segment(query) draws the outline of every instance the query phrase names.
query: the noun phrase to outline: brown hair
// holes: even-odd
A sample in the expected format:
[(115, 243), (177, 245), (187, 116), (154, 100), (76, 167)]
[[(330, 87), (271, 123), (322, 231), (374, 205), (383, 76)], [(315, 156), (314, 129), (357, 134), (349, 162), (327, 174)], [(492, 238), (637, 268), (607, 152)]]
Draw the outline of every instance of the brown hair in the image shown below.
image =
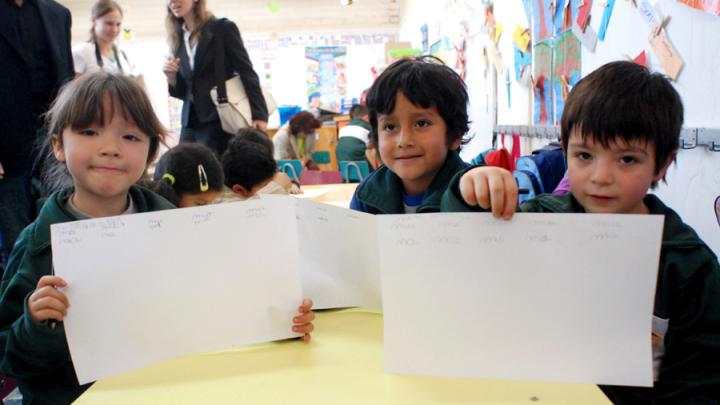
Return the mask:
[(301, 111), (293, 116), (289, 121), (289, 127), (291, 135), (296, 135), (302, 132), (309, 134), (313, 132), (322, 126), (321, 122), (316, 118), (310, 112), (306, 111)]
[[(91, 17), (94, 19), (98, 19), (111, 12), (117, 10), (123, 18), (124, 14), (121, 7), (117, 2), (112, 0), (97, 0), (91, 9)], [(95, 35), (95, 23), (94, 21), (89, 31), (91, 36), (89, 42), (92, 42), (95, 46), (95, 56), (98, 64), (101, 68), (103, 65), (102, 57), (100, 51)], [(123, 71), (122, 65), (120, 61), (116, 45), (112, 46), (115, 59), (117, 62), (118, 67), (121, 72)]]
[[(136, 125), (141, 132), (150, 138), (150, 143), (147, 159), (148, 164), (154, 157), (160, 144), (164, 142), (168, 130), (159, 121), (145, 92), (139, 84), (131, 78), (121, 75), (99, 71), (82, 75), (64, 86), (53, 103), (45, 118), (49, 136), (43, 142), (44, 151), (48, 154), (44, 177), (49, 186), (67, 184), (66, 179), (59, 178), (61, 173), (66, 174), (66, 167), (55, 159), (50, 145), (52, 136), (56, 136), (60, 144), (62, 144), (62, 133), (67, 128), (78, 130), (96, 123), (104, 125), (111, 119), (103, 107), (103, 101), (109, 99), (112, 112), (116, 107), (125, 119)], [(48, 187), (53, 190), (59, 187)]]
[[(170, 10), (169, 6), (166, 6), (167, 11), (165, 24), (167, 35), (167, 39), (171, 52), (176, 53), (183, 41), (183, 30), (182, 32), (183, 19), (175, 16)], [(195, 0), (193, 7), (193, 12), (197, 20), (197, 26), (191, 35), (196, 35), (200, 33), (206, 22), (212, 17), (212, 13), (207, 9), (206, 0)]]

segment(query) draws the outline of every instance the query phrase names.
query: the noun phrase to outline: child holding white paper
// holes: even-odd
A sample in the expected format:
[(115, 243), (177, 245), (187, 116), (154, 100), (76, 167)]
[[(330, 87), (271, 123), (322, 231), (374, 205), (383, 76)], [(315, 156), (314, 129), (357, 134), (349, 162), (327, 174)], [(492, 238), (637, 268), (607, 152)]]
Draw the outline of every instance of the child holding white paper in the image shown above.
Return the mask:
[(223, 171), (220, 163), (212, 150), (208, 147), (199, 143), (182, 143), (168, 150), (157, 163), (154, 175), (154, 181), (151, 185), (151, 189), (165, 198), (180, 208), (199, 206), (213, 203), (219, 196), (223, 189)]
[(392, 63), (376, 80), (368, 93), (367, 104), (371, 126), (370, 139), (378, 148), (384, 166), (370, 174), (357, 188), (350, 204), (351, 209), (374, 214), (392, 214), (438, 212), (442, 195), (454, 175), (469, 166), (459, 158), (458, 151), (469, 128), (467, 110), (468, 96), (464, 82), (453, 70), (434, 57), (422, 57), (414, 60), (408, 59)]
[[(577, 83), (567, 98), (561, 122), (562, 145), (567, 156), (570, 193), (559, 196), (546, 194), (522, 204), (518, 211), (530, 212), (644, 214), (663, 215), (665, 219), (651, 337), (655, 376), (653, 388), (600, 386), (614, 403), (718, 403), (720, 399), (720, 286), (720, 267), (714, 253), (678, 215), (648, 191), (664, 178), (669, 165), (675, 160), (683, 118), (683, 108), (680, 96), (664, 76), (651, 73), (645, 67), (629, 62), (612, 62), (601, 67)], [(517, 208), (518, 187), (509, 171), (495, 167), (479, 167), (455, 178), (443, 199), (442, 211), (491, 210), (495, 216), (510, 219)]]
[[(167, 200), (135, 185), (155, 156), (159, 143), (163, 141), (166, 131), (157, 118), (143, 89), (130, 78), (99, 72), (84, 75), (70, 83), (61, 91), (47, 115), (51, 146), (50, 173), (71, 176), (73, 186), (51, 194), (42, 208), (37, 219), (22, 232), (11, 254), (0, 289), (0, 371), (15, 378), (26, 403), (71, 403), (90, 385), (79, 386), (68, 349), (62, 320), (71, 306), (62, 288), (73, 288), (59, 277), (53, 275), (50, 239), (50, 224), (82, 219), (153, 211), (174, 208)], [(299, 309), (300, 314), (293, 319), (293, 331), (304, 334), (307, 341), (313, 328), (312, 302), (306, 299)]]

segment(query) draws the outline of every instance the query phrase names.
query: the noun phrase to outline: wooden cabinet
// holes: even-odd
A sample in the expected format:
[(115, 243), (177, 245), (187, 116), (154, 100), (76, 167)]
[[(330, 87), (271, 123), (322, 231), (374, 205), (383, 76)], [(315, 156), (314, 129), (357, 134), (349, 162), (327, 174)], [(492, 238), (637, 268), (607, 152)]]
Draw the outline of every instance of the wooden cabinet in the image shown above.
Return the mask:
[(335, 154), (338, 137), (337, 125), (335, 123), (331, 124), (323, 125), (317, 132), (319, 136), (315, 144), (314, 151), (328, 151), (330, 155), (330, 164), (318, 164), (320, 170), (331, 171), (338, 171), (339, 169)]

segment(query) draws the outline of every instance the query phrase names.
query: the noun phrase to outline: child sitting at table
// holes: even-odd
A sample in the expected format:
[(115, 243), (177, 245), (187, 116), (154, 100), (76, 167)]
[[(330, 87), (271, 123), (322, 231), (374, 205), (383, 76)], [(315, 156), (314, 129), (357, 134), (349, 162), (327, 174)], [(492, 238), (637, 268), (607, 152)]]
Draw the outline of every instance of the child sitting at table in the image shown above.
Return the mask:
[(338, 142), (336, 148), (336, 158), (338, 162), (345, 161), (367, 161), (371, 168), (373, 168), (366, 156), (366, 152), (368, 148), (368, 144), (370, 129), (367, 107), (357, 104), (350, 109), (350, 115), (351, 121), (339, 130), (338, 135)]
[(154, 182), (150, 184), (150, 188), (180, 208), (205, 205), (213, 203), (221, 194), (223, 187), (223, 173), (222, 168), (213, 151), (207, 146), (197, 143), (182, 143), (168, 150), (157, 163), (154, 175)]
[(222, 167), (225, 178), (225, 186), (217, 203), (221, 203), (246, 200), (252, 198), (257, 198), (258, 194), (277, 194), (286, 195), (292, 192), (293, 188), (297, 188), (286, 174), (277, 171), (277, 165), (273, 157), (273, 144), (265, 133), (257, 129), (251, 128), (244, 128), (239, 131), (237, 135), (232, 138), (228, 144), (228, 148), (222, 157)]
[[(720, 267), (714, 253), (682, 219), (656, 196), (647, 192), (664, 179), (667, 169), (676, 157), (683, 118), (683, 106), (679, 95), (665, 76), (649, 72), (647, 68), (630, 62), (612, 62), (601, 67), (578, 82), (567, 98), (561, 122), (561, 136), (568, 163), (569, 193), (562, 195), (544, 194), (519, 206), (521, 212), (643, 214), (663, 215), (664, 223), (650, 344), (652, 348), (655, 382), (652, 388), (600, 386), (613, 403), (718, 403), (720, 399), (720, 315)], [(482, 208), (507, 219), (511, 218), (517, 207), (518, 188), (510, 171), (496, 167), (479, 167), (455, 177), (443, 200), (443, 211), (464, 211)]]
[[(154, 193), (135, 185), (144, 174), (148, 165), (155, 157), (159, 145), (167, 132), (159, 121), (145, 92), (132, 78), (96, 71), (79, 77), (62, 89), (47, 114), (48, 137), (45, 141), (52, 153), (46, 161), (48, 173), (72, 178), (72, 186), (52, 194), (42, 207), (37, 219), (22, 231), (12, 251), (0, 287), (0, 372), (15, 378), (23, 397), (23, 403), (64, 404), (76, 400), (91, 384), (79, 385), (68, 348), (63, 319), (72, 308), (63, 288), (73, 288), (60, 277), (54, 275), (49, 227), (53, 224), (85, 219), (155, 211), (174, 208), (168, 201)], [(312, 328), (311, 301), (305, 299), (293, 321), (293, 332), (304, 333), (306, 341)]]
[(460, 159), (458, 151), (468, 128), (468, 116), (467, 112), (468, 96), (464, 82), (452, 69), (433, 57), (422, 57), (415, 60), (406, 59), (393, 63), (375, 81), (368, 94), (367, 103), (372, 130), (370, 137), (376, 142), (384, 166), (370, 174), (357, 188), (350, 205), (351, 209), (376, 214), (423, 213), (439, 211), (441, 197), (453, 176), (468, 166)]

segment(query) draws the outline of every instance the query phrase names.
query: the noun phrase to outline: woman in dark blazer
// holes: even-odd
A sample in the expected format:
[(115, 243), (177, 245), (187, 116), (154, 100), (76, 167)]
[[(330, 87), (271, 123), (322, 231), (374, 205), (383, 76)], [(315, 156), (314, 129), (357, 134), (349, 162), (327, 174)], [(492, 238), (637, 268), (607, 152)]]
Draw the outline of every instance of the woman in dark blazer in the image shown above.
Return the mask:
[(254, 127), (263, 130), (267, 127), (268, 114), (258, 77), (254, 70), (236, 24), (224, 18), (216, 18), (206, 9), (206, 0), (168, 0), (166, 24), (169, 44), (173, 55), (166, 60), (163, 70), (167, 77), (170, 95), (183, 100), (181, 142), (197, 142), (210, 146), (220, 157), (225, 150), (231, 135), (222, 130), (218, 115), (210, 96), (210, 90), (217, 85), (215, 74), (215, 53), (217, 37), (222, 36), (225, 63), (223, 80), (227, 80), (235, 74), (239, 74), (250, 103)]

